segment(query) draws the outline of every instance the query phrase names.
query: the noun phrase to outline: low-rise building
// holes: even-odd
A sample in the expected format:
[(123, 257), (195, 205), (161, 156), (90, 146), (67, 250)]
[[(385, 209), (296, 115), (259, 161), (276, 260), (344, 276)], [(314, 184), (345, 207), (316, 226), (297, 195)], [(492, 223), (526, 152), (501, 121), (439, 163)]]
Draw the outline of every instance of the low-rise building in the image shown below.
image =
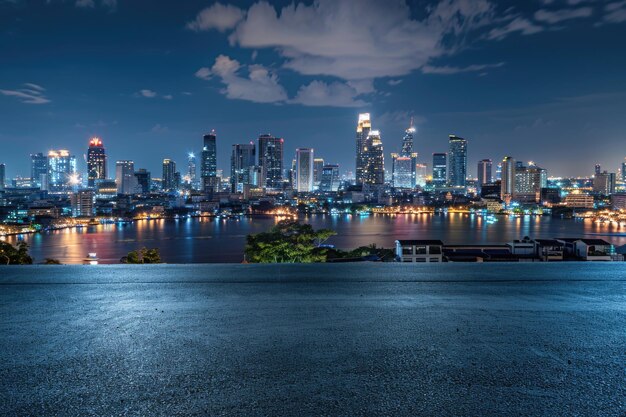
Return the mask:
[(424, 263), (437, 262), (443, 262), (443, 242), (439, 240), (396, 240), (396, 259), (400, 262), (420, 262)]

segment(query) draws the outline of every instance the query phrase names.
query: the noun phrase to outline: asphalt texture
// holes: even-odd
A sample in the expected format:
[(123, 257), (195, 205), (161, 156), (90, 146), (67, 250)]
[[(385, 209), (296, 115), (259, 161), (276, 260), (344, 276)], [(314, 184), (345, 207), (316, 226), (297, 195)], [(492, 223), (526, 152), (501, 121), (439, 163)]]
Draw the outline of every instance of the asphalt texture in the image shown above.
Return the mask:
[(557, 264), (413, 265), (385, 264), (282, 265), (260, 266), (244, 265), (72, 266), (0, 267), (0, 414), (8, 416), (100, 416), (253, 415), (612, 416), (626, 416), (626, 264), (561, 263)]

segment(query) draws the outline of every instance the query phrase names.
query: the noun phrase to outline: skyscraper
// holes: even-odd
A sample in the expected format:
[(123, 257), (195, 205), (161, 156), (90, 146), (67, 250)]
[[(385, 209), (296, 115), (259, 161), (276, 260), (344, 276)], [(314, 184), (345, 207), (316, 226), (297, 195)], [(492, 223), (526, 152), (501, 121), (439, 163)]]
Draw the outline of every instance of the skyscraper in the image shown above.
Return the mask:
[(324, 164), (324, 159), (322, 158), (315, 158), (313, 162), (313, 175), (314, 189), (315, 189), (319, 188), (321, 180), (322, 171)]
[(70, 200), (73, 215), (83, 217), (90, 217), (95, 214), (94, 205), (95, 193), (93, 189), (84, 189), (76, 192), (71, 195)]
[(416, 182), (417, 153), (413, 152), (413, 141), (416, 130), (413, 125), (413, 118), (411, 118), (409, 127), (405, 130), (405, 134), (402, 141), (402, 146), (400, 154), (392, 154), (392, 184), (394, 188), (407, 189), (415, 188)]
[(135, 193), (136, 184), (136, 180), (134, 168), (134, 162), (130, 160), (121, 160), (116, 162), (116, 174), (115, 181), (117, 186), (117, 190), (118, 194), (122, 194), (127, 195)]
[(99, 138), (95, 137), (90, 140), (89, 147), (87, 151), (88, 187), (94, 187), (97, 180), (102, 180), (107, 178), (107, 161), (105, 149), (102, 142)]
[(593, 191), (596, 193), (607, 196), (615, 193), (615, 182), (616, 177), (615, 173), (608, 173), (607, 171), (603, 171), (603, 172), (596, 174), (593, 181)]
[(231, 192), (243, 192), (245, 185), (253, 184), (253, 177), (256, 158), (256, 148), (254, 143), (251, 142), (247, 144), (238, 144), (232, 145), (231, 166), (230, 174)]
[(516, 162), (514, 158), (508, 156), (503, 159), (502, 163), (501, 180), (501, 199), (505, 201), (508, 199), (513, 199), (515, 194)]
[(270, 188), (281, 188), (283, 180), (283, 166), (284, 140), (281, 138), (277, 138), (269, 134), (259, 135), (258, 141), (259, 145), (259, 166), (261, 170), (261, 177), (260, 186)]
[(217, 192), (219, 187), (219, 179), (217, 175), (217, 159), (216, 134), (213, 129), (209, 134), (204, 135), (203, 140), (202, 160), (201, 167), (202, 192), (208, 193)]
[(466, 187), (467, 167), (467, 140), (455, 135), (449, 135), (449, 152), (448, 156), (449, 172), (449, 184), (454, 187)]
[(151, 187), (151, 173), (145, 169), (142, 168), (135, 172), (135, 176), (138, 192), (139, 190), (142, 194), (146, 194), (150, 193)]
[(5, 164), (0, 164), (0, 191), (2, 191), (5, 189), (6, 177), (6, 168)]
[(196, 157), (194, 153), (190, 152), (188, 155), (187, 173), (185, 177), (185, 181), (192, 189), (196, 187), (197, 176)]
[(371, 128), (370, 113), (359, 114), (356, 132), (356, 184), (363, 184), (365, 179), (366, 155), (365, 156), (367, 141)]
[(479, 189), (480, 189), (482, 185), (492, 182), (492, 159), (484, 159), (480, 161), (479, 160), (478, 165), (477, 174), (478, 180), (477, 184)]
[(441, 188), (446, 186), (447, 182), (447, 153), (433, 153), (432, 178), (432, 182), (435, 188)]
[(420, 163), (416, 164), (416, 185), (423, 187), (425, 186), (427, 177), (427, 166), (428, 165)]
[(43, 190), (48, 190), (48, 160), (47, 156), (42, 153), (36, 153), (31, 155), (31, 183), (35, 186), (39, 186)]
[(595, 164), (594, 169), (594, 170), (595, 175), (601, 174), (602, 170), (601, 172), (601, 165), (599, 164)]
[(626, 157), (625, 160), (621, 165), (621, 172), (622, 182), (626, 183)]
[(521, 200), (523, 196), (527, 200), (532, 200), (534, 195), (534, 199), (537, 203), (541, 198), (541, 189), (547, 187), (547, 171), (544, 169), (539, 167), (533, 163), (529, 163), (529, 166), (516, 167), (515, 176), (515, 194), (517, 198)]
[(328, 164), (323, 166), (322, 170), (322, 174), (320, 184), (320, 191), (327, 192), (334, 192), (338, 191), (340, 183), (339, 170), (339, 165), (332, 164)]
[(164, 159), (162, 166), (162, 187), (163, 191), (168, 192), (177, 190), (176, 167), (175, 161), (168, 159)]
[(296, 190), (299, 192), (313, 192), (314, 160), (314, 150), (310, 148), (298, 148), (296, 151)]
[(379, 130), (370, 130), (365, 142), (363, 149), (363, 159), (364, 163), (362, 173), (362, 183), (375, 186), (384, 184), (384, 150)]
[(48, 154), (48, 173), (47, 175), (49, 190), (55, 192), (61, 192), (70, 191), (76, 180), (76, 158), (66, 150), (51, 150)]

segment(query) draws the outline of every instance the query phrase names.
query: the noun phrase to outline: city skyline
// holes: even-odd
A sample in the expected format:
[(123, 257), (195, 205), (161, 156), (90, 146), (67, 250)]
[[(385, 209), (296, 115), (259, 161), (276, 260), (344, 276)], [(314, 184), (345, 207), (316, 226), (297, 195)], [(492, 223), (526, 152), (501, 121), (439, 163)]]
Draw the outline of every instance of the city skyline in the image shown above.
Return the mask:
[[(359, 113), (370, 112), (385, 144), (385, 158), (401, 151), (401, 139), (410, 116), (415, 117), (415, 149), (420, 163), (429, 163), (433, 152), (446, 152), (449, 133), (469, 139), (468, 171), (474, 177), (477, 160), (513, 155), (519, 160), (537, 160), (555, 176), (583, 176), (589, 172), (578, 161), (585, 157), (615, 172), (623, 160), (624, 104), (626, 81), (622, 73), (626, 57), (616, 52), (625, 33), (624, 7), (616, 2), (553, 2), (520, 4), (477, 1), (464, 8), (461, 2), (430, 3), (394, 1), (380, 14), (381, 2), (363, 1), (357, 11), (346, 1), (322, 1), (293, 8), (288, 2), (224, 4), (189, 0), (182, 8), (142, 1), (34, 2), (0, 1), (0, 13), (4, 22), (0, 37), (4, 50), (0, 93), (0, 111), (6, 116), (0, 129), (1, 158), (8, 178), (29, 175), (28, 154), (62, 148), (72, 150), (84, 167), (84, 142), (94, 136), (102, 138), (111, 161), (133, 158), (137, 165), (158, 173), (162, 158), (169, 157), (182, 164), (188, 152), (200, 153), (197, 139), (214, 128), (225, 145), (218, 147), (218, 169), (229, 170), (231, 144), (247, 143), (265, 132), (285, 138), (285, 155), (295, 155), (295, 148), (313, 147), (318, 155), (332, 155), (342, 169), (353, 166), (353, 121)], [(304, 13), (341, 43), (334, 54), (320, 30), (301, 29), (297, 38), (291, 35)], [(416, 42), (402, 43), (384, 30), (401, 26)], [(255, 37), (256, 24), (272, 21), (277, 32)], [(343, 24), (354, 28), (354, 37), (342, 36), (333, 18), (342, 15)], [(474, 22), (460, 25), (459, 16)], [(581, 63), (580, 56), (595, 57)]]

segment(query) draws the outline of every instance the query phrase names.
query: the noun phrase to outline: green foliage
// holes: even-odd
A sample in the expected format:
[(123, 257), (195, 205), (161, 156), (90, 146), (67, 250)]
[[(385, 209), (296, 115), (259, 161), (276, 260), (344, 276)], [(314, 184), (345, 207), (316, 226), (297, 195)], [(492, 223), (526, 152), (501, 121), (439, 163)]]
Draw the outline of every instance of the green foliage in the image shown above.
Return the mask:
[(14, 246), (6, 242), (0, 242), (0, 263), (8, 265), (29, 265), (33, 263), (33, 260), (28, 253), (28, 244), (23, 241)]
[(46, 258), (44, 262), (45, 265), (61, 265), (61, 263), (59, 260), (50, 258)]
[(148, 249), (144, 247), (142, 249), (129, 252), (125, 257), (121, 258), (121, 263), (132, 264), (155, 264), (162, 263), (159, 250), (160, 249), (156, 248)]
[(308, 224), (302, 224), (292, 220), (283, 220), (267, 232), (247, 236), (247, 241), (245, 252), (247, 261), (254, 263), (304, 263), (325, 262), (327, 258), (327, 249), (319, 246), (329, 238), (337, 233), (328, 229), (323, 229), (316, 231)]

